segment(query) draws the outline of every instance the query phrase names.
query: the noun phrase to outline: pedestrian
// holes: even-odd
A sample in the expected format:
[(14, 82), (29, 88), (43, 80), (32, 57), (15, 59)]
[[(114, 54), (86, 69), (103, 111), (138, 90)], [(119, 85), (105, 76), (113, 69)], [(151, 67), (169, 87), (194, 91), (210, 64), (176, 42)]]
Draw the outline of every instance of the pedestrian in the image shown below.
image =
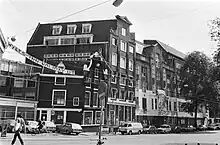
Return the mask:
[(15, 121), (14, 131), (15, 133), (13, 139), (11, 143), (11, 145), (14, 145), (15, 142), (17, 137), (18, 137), (21, 144), (22, 145), (24, 145), (24, 143), (21, 137), (20, 132), (25, 125), (24, 119), (23, 119), (21, 114), (19, 113), (18, 112), (17, 117)]

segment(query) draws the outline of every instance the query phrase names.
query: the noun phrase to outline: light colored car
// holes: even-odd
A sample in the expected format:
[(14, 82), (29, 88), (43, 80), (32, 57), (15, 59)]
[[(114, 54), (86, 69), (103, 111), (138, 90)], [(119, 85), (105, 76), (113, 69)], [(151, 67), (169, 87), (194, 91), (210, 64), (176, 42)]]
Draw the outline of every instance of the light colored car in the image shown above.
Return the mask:
[(151, 133), (155, 134), (159, 131), (158, 130), (155, 126), (151, 125), (146, 125), (148, 126), (144, 126), (143, 129), (143, 133), (151, 134)]
[(66, 123), (62, 125), (61, 125), (59, 129), (60, 133), (64, 133), (69, 134), (75, 133), (77, 135), (81, 133), (82, 132), (82, 128), (80, 124), (68, 122)]
[(143, 131), (143, 127), (141, 123), (131, 122), (127, 122), (129, 123), (123, 123), (125, 124), (119, 127), (119, 133), (120, 131), (122, 135), (125, 134), (129, 134), (130, 135), (136, 133), (141, 134)]
[(45, 126), (44, 126), (47, 132), (55, 132), (56, 130), (56, 124), (55, 126), (54, 122), (50, 121), (43, 121), (45, 124)]
[(161, 133), (170, 133), (171, 132), (171, 128), (170, 125), (165, 124), (161, 125), (158, 129), (158, 132)]
[(28, 133), (34, 131), (36, 128), (37, 130), (38, 124), (38, 122), (36, 121), (26, 121), (25, 124), (26, 132)]

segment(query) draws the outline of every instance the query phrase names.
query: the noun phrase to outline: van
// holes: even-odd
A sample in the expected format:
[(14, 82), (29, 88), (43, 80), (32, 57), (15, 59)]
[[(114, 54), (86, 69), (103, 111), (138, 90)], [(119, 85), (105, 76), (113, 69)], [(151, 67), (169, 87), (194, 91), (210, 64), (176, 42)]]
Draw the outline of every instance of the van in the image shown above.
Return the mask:
[(124, 123), (123, 125), (119, 127), (119, 133), (120, 131), (122, 135), (127, 134), (131, 135), (132, 134), (136, 134), (134, 133), (141, 134), (143, 131), (143, 127), (141, 123), (129, 122), (128, 123)]

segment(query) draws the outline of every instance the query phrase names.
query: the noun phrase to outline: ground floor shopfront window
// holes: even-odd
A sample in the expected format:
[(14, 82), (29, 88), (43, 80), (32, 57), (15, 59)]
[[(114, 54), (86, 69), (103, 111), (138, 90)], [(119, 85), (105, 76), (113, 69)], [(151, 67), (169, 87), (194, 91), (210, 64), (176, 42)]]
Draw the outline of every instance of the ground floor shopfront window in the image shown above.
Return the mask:
[(0, 115), (1, 119), (0, 120), (7, 120), (10, 119), (8, 120), (15, 119), (15, 111), (16, 107), (14, 106), (0, 106)]

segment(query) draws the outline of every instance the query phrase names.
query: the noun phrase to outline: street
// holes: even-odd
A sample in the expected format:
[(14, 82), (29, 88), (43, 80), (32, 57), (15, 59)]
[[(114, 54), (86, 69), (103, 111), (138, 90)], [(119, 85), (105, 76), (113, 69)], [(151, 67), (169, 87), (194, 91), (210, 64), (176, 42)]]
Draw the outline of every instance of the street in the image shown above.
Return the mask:
[[(220, 131), (208, 131), (204, 132), (200, 132), (184, 134), (152, 134), (130, 135), (106, 135), (107, 140), (104, 140), (104, 145), (185, 145), (187, 142), (187, 145), (198, 145), (195, 143), (200, 143), (200, 145), (216, 145), (216, 143), (220, 144)], [(80, 145), (96, 145), (97, 141), (95, 140), (99, 137), (94, 134), (84, 135), (83, 134), (78, 136), (72, 135), (60, 135), (62, 134), (52, 135), (53, 134), (47, 135), (44, 134), (40, 135), (32, 136), (29, 134), (25, 134), (27, 135), (22, 134), (22, 136), (25, 142), (25, 145), (58, 145), (62, 144), (63, 145), (71, 145), (75, 144)], [(6, 138), (0, 138), (0, 145), (9, 145), (13, 134), (8, 134)], [(20, 141), (19, 143), (18, 139), (15, 145), (20, 145)]]

